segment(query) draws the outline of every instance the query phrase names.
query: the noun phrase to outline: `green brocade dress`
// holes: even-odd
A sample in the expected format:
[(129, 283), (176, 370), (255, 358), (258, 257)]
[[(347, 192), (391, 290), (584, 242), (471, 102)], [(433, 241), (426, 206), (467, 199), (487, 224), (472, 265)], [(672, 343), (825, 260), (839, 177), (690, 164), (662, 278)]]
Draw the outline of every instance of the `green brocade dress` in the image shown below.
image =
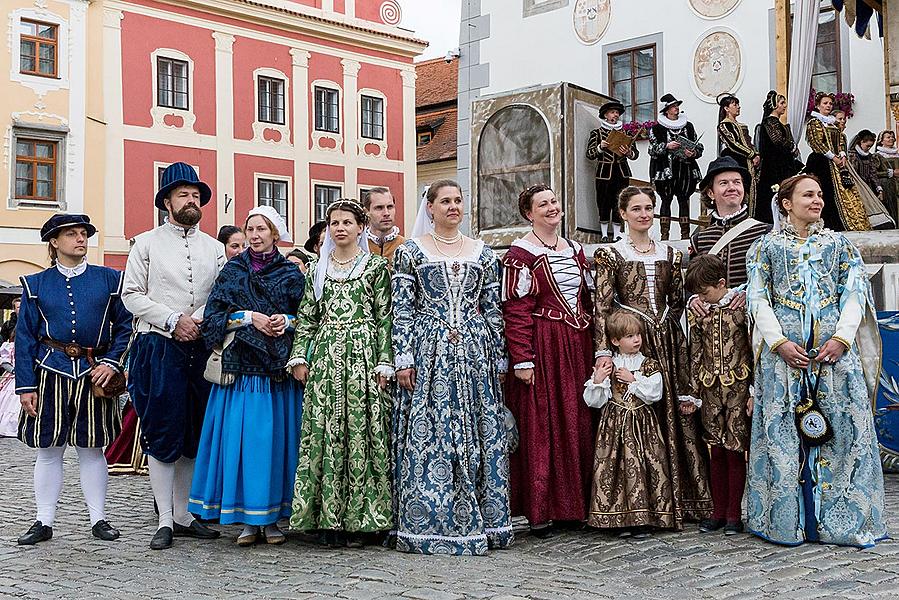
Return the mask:
[(392, 401), (388, 393), (379, 387), (378, 375), (391, 375), (393, 368), (391, 338), (392, 322), (390, 280), (386, 259), (366, 253), (343, 281), (328, 274), (320, 300), (315, 298), (313, 285), (307, 285), (297, 316), (296, 331), (291, 363), (307, 361), (310, 371), (306, 386), (298, 465), (295, 482), (291, 528), (298, 530), (335, 530), (349, 532), (372, 532), (391, 529), (393, 522), (390, 476), (391, 467), (389, 437)]

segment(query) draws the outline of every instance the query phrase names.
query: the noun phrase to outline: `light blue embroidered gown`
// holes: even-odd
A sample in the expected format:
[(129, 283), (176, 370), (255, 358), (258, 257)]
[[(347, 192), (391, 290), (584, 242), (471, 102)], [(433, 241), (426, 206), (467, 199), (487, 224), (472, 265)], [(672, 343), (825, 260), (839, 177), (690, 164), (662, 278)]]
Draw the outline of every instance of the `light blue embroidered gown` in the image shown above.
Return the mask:
[[(886, 537), (883, 515), (884, 487), (872, 412), (873, 382), (862, 367), (870, 355), (881, 351), (866, 334), (876, 323), (865, 267), (858, 251), (844, 235), (812, 225), (805, 240), (788, 224), (783, 232), (767, 234), (753, 245), (748, 256), (748, 305), (754, 320), (753, 344), (756, 357), (755, 398), (748, 472), (748, 529), (758, 536), (780, 544), (797, 545), (807, 541), (866, 547)], [(772, 348), (788, 339), (805, 348), (811, 332), (815, 349), (832, 338), (852, 345), (835, 364), (822, 367), (819, 404), (833, 429), (834, 438), (817, 448), (801, 445), (794, 414), (802, 381), (802, 371), (788, 366)], [(812, 363), (812, 376), (817, 372), (817, 363)]]
[(453, 259), (429, 256), (414, 239), (399, 246), (394, 258), (393, 295), (394, 319), (393, 340), (396, 370), (415, 367), (416, 379), (414, 393), (398, 388), (394, 406), (393, 435), (395, 466), (394, 492), (397, 550), (426, 554), (483, 555), (488, 549), (508, 546), (513, 538), (509, 505), (507, 435), (504, 427), (502, 389), (498, 376), (506, 361), (500, 300), (500, 267), (496, 255), (479, 241), (475, 255)]

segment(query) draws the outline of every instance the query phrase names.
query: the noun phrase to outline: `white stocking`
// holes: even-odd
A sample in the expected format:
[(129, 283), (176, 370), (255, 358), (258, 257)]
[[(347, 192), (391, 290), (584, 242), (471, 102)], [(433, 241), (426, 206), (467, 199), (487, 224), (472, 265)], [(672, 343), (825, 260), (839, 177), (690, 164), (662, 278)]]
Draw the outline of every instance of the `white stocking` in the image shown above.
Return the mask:
[(65, 446), (60, 447), (38, 448), (34, 471), (34, 487), (37, 512), (37, 519), (45, 526), (52, 527), (54, 522), (57, 504), (63, 483), (63, 458)]
[(108, 481), (108, 466), (101, 448), (84, 448), (76, 447), (79, 461), (81, 487), (89, 512), (92, 526), (101, 520), (105, 520), (105, 504)]
[(194, 517), (188, 512), (189, 497), (192, 481), (195, 460), (181, 456), (174, 464), (173, 508), (174, 521), (180, 525), (187, 527), (194, 521)]
[(173, 528), (173, 489), (175, 477), (175, 463), (164, 463), (151, 456), (148, 457), (149, 473), (151, 485), (159, 513), (159, 528), (166, 527)]

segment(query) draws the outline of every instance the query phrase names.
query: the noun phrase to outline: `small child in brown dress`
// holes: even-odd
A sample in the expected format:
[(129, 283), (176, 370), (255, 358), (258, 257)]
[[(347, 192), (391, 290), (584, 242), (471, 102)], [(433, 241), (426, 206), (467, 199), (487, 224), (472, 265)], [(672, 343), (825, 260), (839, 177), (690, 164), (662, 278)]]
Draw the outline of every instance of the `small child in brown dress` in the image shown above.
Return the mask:
[(690, 368), (694, 395), (702, 400), (700, 411), (705, 439), (711, 448), (710, 479), (713, 503), (713, 516), (700, 522), (699, 531), (708, 533), (723, 528), (727, 536), (743, 531), (742, 502), (746, 478), (745, 452), (748, 448), (752, 407), (752, 352), (745, 308), (731, 308), (735, 292), (726, 286), (726, 264), (716, 255), (706, 254), (690, 259), (685, 278), (685, 287), (706, 303), (709, 310), (705, 316), (699, 316), (688, 310)]
[(670, 528), (674, 526), (673, 503), (667, 452), (660, 425), (653, 406), (663, 395), (663, 379), (658, 362), (641, 354), (642, 324), (640, 319), (624, 310), (619, 310), (611, 315), (606, 322), (607, 335), (617, 350), (612, 362), (585, 383), (584, 399), (589, 406), (600, 409), (594, 461), (594, 471), (588, 524), (594, 527), (620, 529), (622, 536), (647, 537), (651, 528)]

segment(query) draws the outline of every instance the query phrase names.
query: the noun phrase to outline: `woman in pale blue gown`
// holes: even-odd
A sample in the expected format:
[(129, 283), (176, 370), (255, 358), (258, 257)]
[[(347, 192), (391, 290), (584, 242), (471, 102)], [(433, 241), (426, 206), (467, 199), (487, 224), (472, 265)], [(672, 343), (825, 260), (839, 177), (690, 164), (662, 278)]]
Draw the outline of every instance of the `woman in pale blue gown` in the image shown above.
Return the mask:
[[(884, 494), (883, 479), (871, 408), (880, 358), (879, 338), (865, 266), (858, 251), (843, 234), (824, 229), (820, 218), (824, 200), (818, 180), (814, 176), (798, 175), (782, 182), (774, 210), (783, 220), (783, 229), (766, 235), (755, 243), (748, 254), (748, 303), (754, 322), (753, 343), (756, 359), (755, 398), (748, 472), (748, 529), (757, 536), (783, 545), (797, 545), (807, 541), (869, 548), (887, 536), (883, 519)], [(832, 431), (833, 438), (817, 446), (800, 436), (795, 413), (797, 404), (819, 377), (817, 402)]]

